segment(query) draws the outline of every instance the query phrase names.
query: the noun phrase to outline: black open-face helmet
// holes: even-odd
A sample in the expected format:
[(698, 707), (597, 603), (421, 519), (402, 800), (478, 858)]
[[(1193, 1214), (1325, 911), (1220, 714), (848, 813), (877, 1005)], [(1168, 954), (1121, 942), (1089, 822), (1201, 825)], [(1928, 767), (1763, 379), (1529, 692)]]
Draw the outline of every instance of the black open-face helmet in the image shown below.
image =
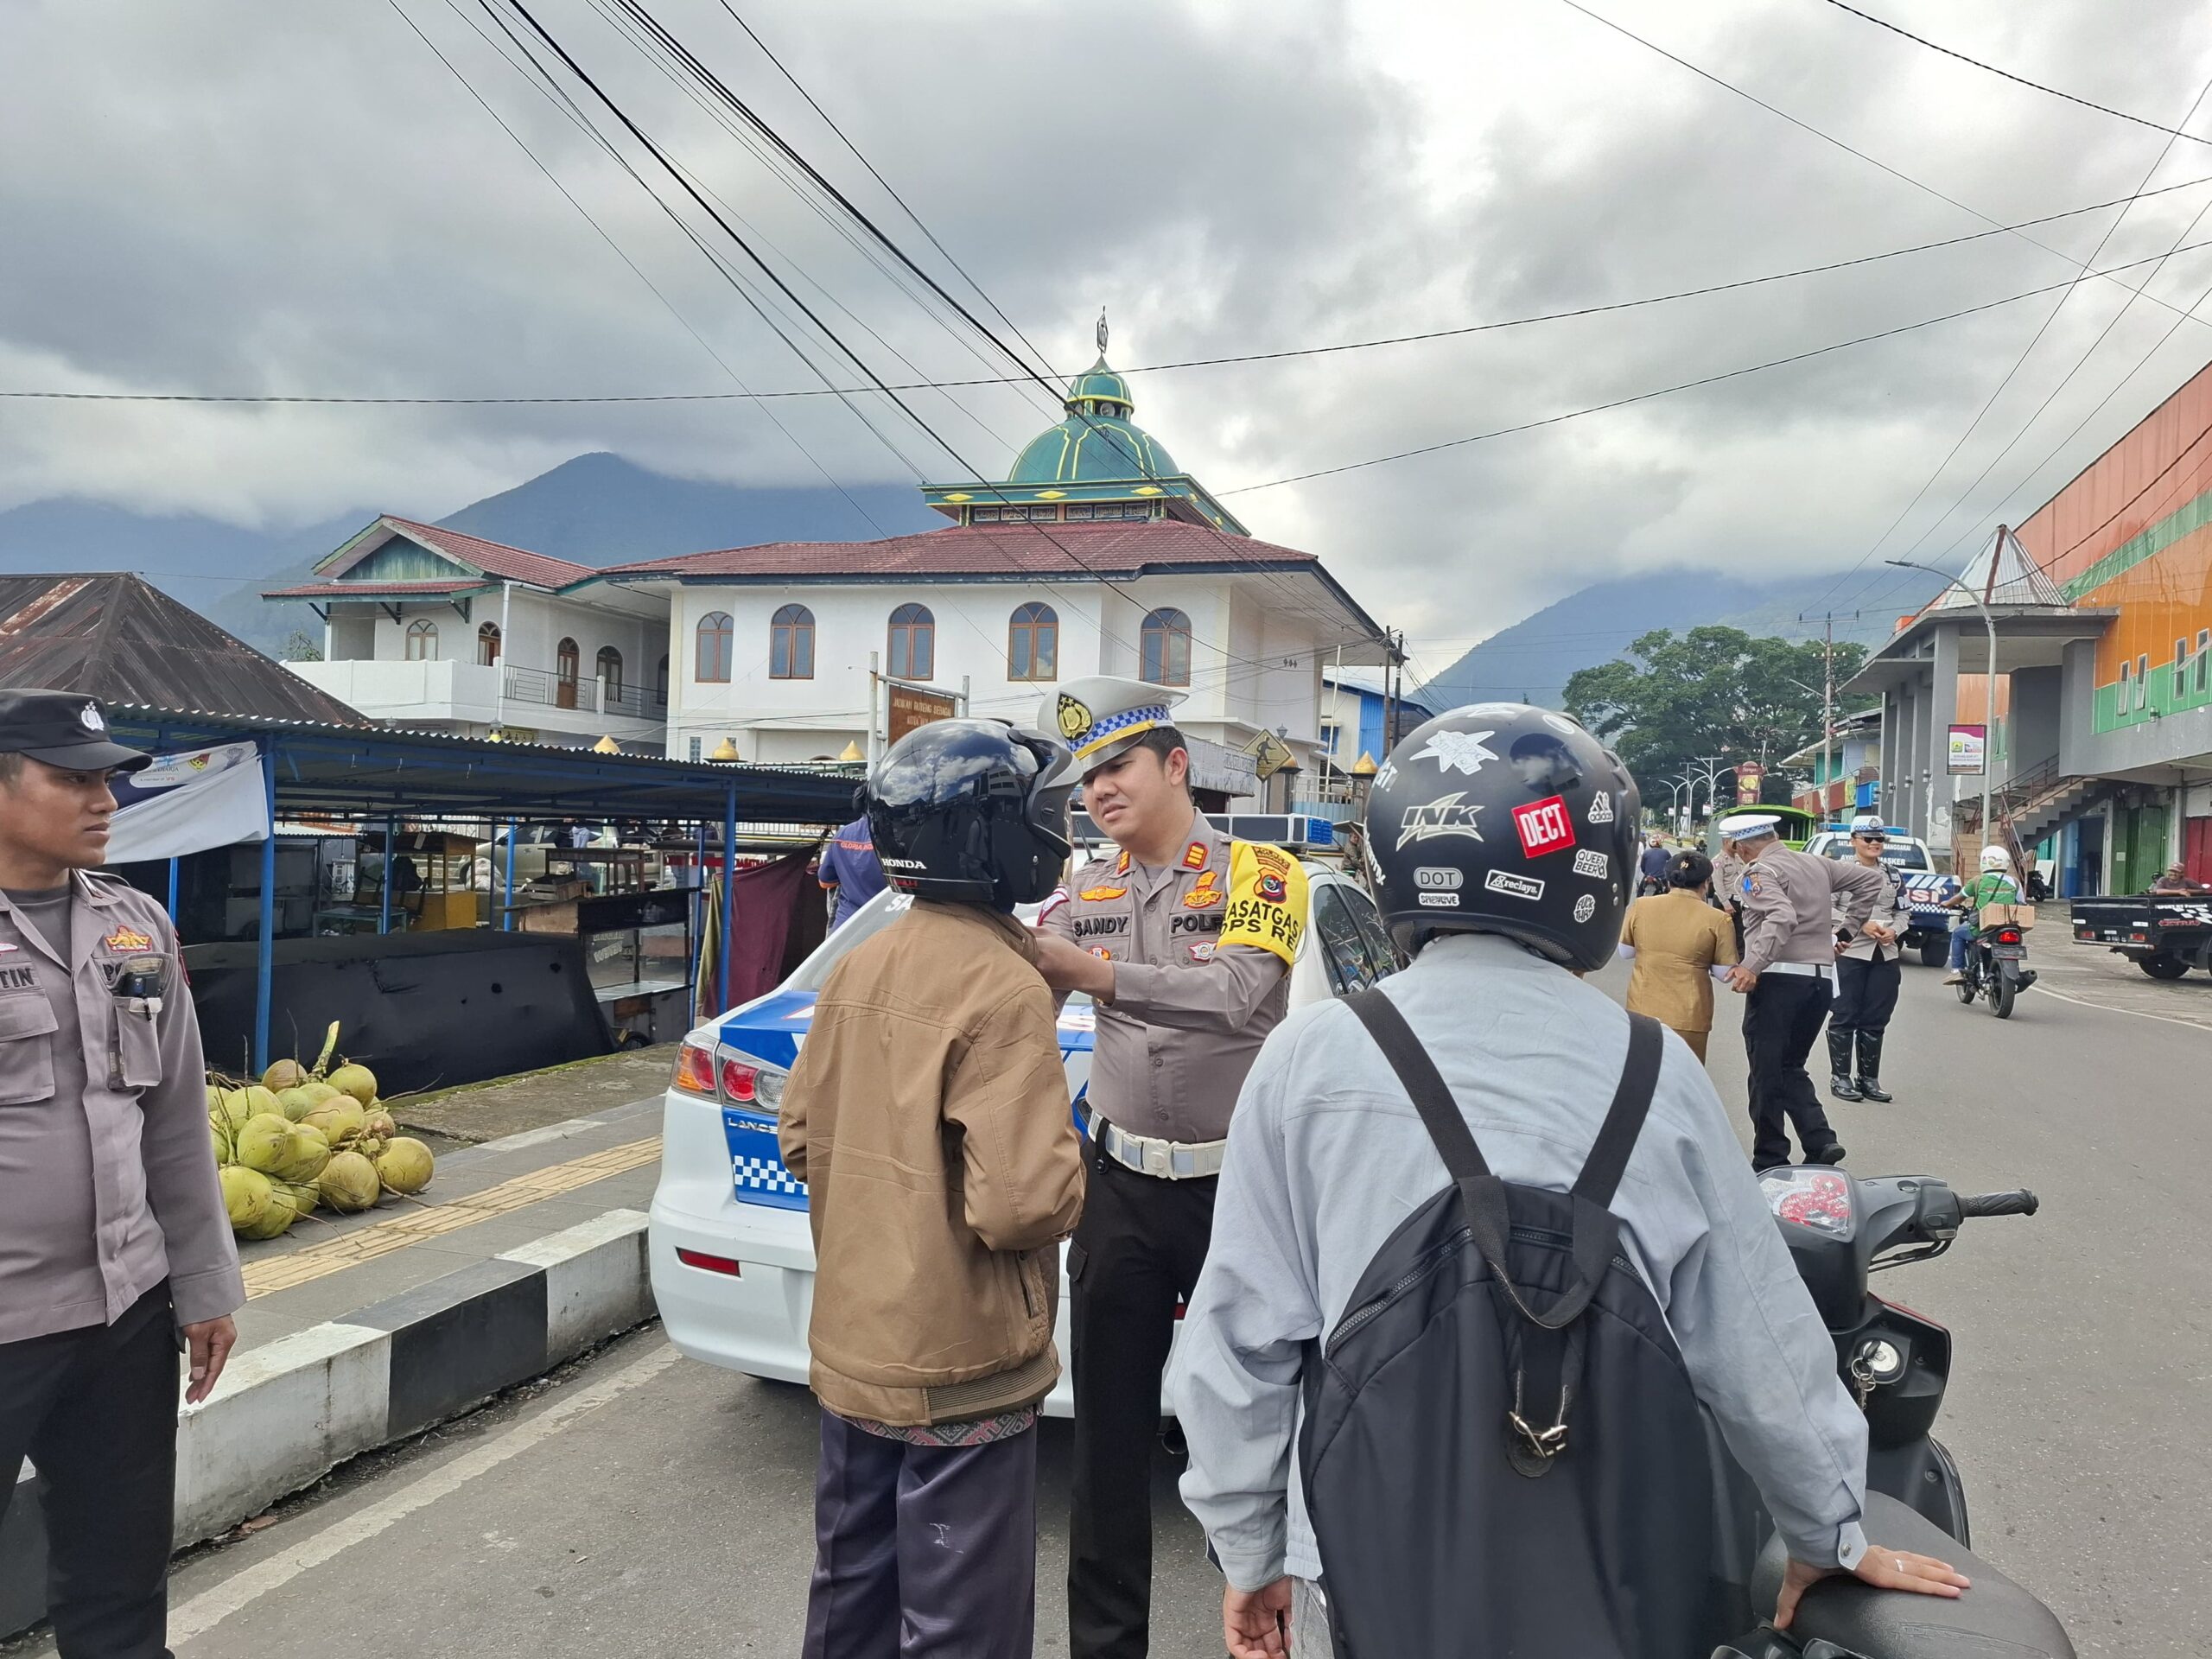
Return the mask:
[(1491, 702), (1455, 709), (1418, 727), (1397, 745), (1374, 779), (1364, 822), (1380, 878), (1379, 903), (1385, 923), (1402, 948), (1414, 951), (1428, 934), (1449, 931), (1495, 932), (1517, 939), (1555, 962), (1587, 971), (1600, 968), (1614, 953), (1637, 872), (1640, 798), (1635, 782), (1616, 756), (1578, 722), (1566, 715), (1518, 703)]
[(891, 887), (927, 900), (994, 905), (1002, 909), (1043, 900), (1057, 885), (1070, 854), (1067, 805), (1076, 783), (1071, 752), (1056, 739), (994, 721), (951, 718), (926, 723), (899, 740), (880, 758), (862, 793), (878, 860)]

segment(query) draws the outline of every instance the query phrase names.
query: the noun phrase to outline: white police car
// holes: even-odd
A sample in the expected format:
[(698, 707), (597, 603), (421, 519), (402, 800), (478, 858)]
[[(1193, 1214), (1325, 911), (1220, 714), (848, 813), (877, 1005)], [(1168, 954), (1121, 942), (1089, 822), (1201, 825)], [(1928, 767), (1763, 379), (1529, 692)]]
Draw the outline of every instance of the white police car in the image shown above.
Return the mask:
[[(808, 1376), (807, 1338), (816, 1266), (803, 1187), (783, 1164), (776, 1135), (776, 1106), (810, 1020), (815, 997), (838, 959), (912, 902), (888, 891), (878, 895), (834, 933), (776, 990), (693, 1031), (684, 1041), (664, 1103), (661, 1173), (650, 1211), (649, 1250), (652, 1284), (667, 1335), (683, 1354), (753, 1376), (804, 1384)], [(1370, 897), (1338, 868), (1301, 858), (1309, 880), (1310, 919), (1289, 978), (1291, 1007), (1362, 988), (1400, 965)], [(1058, 1019), (1060, 1045), (1079, 1122), (1092, 1045), (1093, 1014), (1087, 999), (1071, 997)], [(1072, 1408), (1065, 1370), (1045, 1410), (1065, 1417)], [(1065, 1277), (1057, 1340), (1064, 1364), (1068, 1352)]]

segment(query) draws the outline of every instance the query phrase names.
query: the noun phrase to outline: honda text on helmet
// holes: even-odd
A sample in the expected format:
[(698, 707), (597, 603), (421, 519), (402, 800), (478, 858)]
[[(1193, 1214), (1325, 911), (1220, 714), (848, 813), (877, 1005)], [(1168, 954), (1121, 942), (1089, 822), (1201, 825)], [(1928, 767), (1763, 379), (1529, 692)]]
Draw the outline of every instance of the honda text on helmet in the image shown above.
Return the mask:
[(862, 794), (878, 856), (891, 887), (925, 900), (991, 905), (1005, 910), (1040, 901), (1055, 888), (1069, 855), (1068, 807), (1076, 781), (1069, 748), (1053, 738), (988, 720), (942, 720), (922, 726), (894, 743), (879, 761)]
[(1423, 936), (1440, 931), (1486, 931), (1509, 936), (1569, 968), (1595, 971), (1613, 956), (1636, 876), (1641, 798), (1623, 764), (1581, 725), (1567, 716), (1522, 704), (1491, 702), (1455, 709), (1418, 727), (1395, 747), (1375, 778), (1364, 823), (1380, 878), (1378, 896), (1383, 919), (1402, 948), (1417, 950)]

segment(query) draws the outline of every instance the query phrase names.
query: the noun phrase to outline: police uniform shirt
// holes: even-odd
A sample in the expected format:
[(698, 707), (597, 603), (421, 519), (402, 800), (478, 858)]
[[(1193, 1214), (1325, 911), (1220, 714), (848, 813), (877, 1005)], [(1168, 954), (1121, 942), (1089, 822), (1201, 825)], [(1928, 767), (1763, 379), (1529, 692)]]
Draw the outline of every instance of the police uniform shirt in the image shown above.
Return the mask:
[[(0, 1343), (111, 1323), (166, 1277), (179, 1324), (195, 1324), (233, 1312), (245, 1298), (209, 1143), (201, 1046), (170, 923), (157, 904), (114, 876), (79, 871), (60, 894), (0, 893)], [(159, 1009), (112, 994), (117, 975), (134, 957), (159, 963)]]
[[(1893, 961), (1900, 957), (1902, 935), (1910, 926), (1911, 907), (1904, 896), (1901, 880), (1897, 873), (1885, 863), (1872, 867), (1883, 876), (1883, 887), (1866, 918), (1856, 925), (1849, 919), (1847, 905), (1840, 896), (1836, 899), (1834, 919), (1837, 930), (1847, 935), (1848, 942), (1842, 954), (1848, 958), (1869, 962)], [(1897, 939), (1885, 944), (1877, 941), (1863, 931), (1866, 919), (1880, 925), (1897, 934)], [(1854, 860), (1850, 861), (1853, 868), (1867, 868)]]
[(1236, 1098), (1265, 1037), (1287, 1010), (1288, 965), (1295, 956), (1306, 915), (1305, 874), (1293, 856), (1276, 849), (1236, 842), (1196, 815), (1179, 861), (1161, 869), (1135, 863), (1125, 851), (1092, 861), (1047, 900), (1038, 926), (1067, 938), (1115, 965), (1115, 1000), (1098, 1005), (1088, 1099), (1091, 1110), (1127, 1133), (1192, 1145), (1224, 1138)]
[(1885, 872), (1793, 850), (1777, 842), (1769, 846), (1748, 868), (1738, 886), (1745, 923), (1743, 966), (1756, 973), (1776, 963), (1833, 964), (1840, 893), (1846, 925), (1854, 929), (1864, 923), (1884, 888)]
[(1725, 907), (1733, 908), (1740, 905), (1742, 895), (1742, 880), (1749, 866), (1735, 853), (1723, 849), (1713, 860), (1713, 890)]

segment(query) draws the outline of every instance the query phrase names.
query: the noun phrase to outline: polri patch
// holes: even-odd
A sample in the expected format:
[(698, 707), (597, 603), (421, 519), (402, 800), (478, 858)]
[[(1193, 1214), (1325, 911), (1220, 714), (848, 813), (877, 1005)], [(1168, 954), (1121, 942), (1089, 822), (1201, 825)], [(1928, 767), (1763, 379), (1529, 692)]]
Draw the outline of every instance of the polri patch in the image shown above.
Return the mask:
[(143, 952), (152, 950), (154, 942), (151, 937), (126, 927), (120, 927), (103, 941), (104, 947), (111, 951), (125, 954)]
[(1221, 903), (1224, 896), (1217, 886), (1217, 874), (1211, 869), (1203, 873), (1180, 901), (1185, 907), (1194, 910), (1210, 908)]

